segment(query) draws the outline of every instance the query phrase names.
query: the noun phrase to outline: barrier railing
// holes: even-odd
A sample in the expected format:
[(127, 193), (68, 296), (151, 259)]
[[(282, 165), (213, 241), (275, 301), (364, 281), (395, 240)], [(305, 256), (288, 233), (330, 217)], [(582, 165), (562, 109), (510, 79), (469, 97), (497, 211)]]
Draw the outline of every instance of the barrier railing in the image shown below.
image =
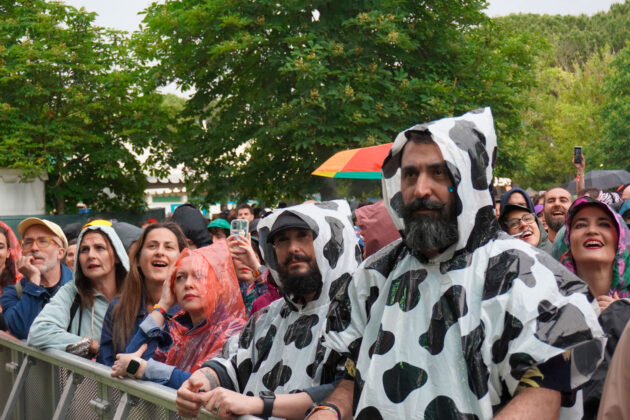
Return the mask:
[[(68, 419), (72, 420), (111, 419), (146, 419), (155, 420), (180, 418), (176, 413), (175, 403), (176, 393), (173, 389), (151, 382), (111, 378), (109, 367), (57, 350), (38, 351), (3, 333), (0, 333), (0, 408), (2, 412), (0, 420)], [(203, 409), (199, 419), (218, 419)], [(240, 416), (238, 420), (255, 420), (256, 416)]]

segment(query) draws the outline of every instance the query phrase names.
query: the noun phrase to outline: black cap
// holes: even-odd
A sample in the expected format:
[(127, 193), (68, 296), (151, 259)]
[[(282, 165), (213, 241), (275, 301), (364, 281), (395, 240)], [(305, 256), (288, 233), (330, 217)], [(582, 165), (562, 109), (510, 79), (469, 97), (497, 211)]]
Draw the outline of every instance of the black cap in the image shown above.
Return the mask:
[(507, 216), (511, 211), (516, 210), (520, 210), (524, 211), (528, 213), (534, 213), (527, 207), (516, 204), (509, 203), (509, 204), (504, 205), (501, 213), (499, 218), (499, 222), (502, 226)]
[(313, 230), (302, 218), (295, 214), (289, 211), (284, 211), (275, 221), (269, 233), (267, 240), (268, 243), (272, 243), (275, 235), (281, 231), (284, 230), (293, 228), (298, 229), (304, 229), (313, 231), (313, 238), (316, 238), (317, 234)]

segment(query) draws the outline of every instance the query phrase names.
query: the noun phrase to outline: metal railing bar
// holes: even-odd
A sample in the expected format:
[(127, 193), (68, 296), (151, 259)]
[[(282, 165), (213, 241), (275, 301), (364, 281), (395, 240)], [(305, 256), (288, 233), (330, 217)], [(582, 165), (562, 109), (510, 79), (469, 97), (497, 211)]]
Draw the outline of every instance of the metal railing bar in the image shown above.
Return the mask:
[[(30, 358), (37, 359), (55, 366), (63, 368), (72, 372), (74, 376), (79, 378), (84, 377), (95, 380), (99, 384), (118, 389), (122, 393), (128, 394), (128, 398), (133, 396), (141, 400), (149, 402), (173, 412), (177, 412), (175, 403), (176, 393), (174, 389), (148, 381), (114, 378), (110, 376), (110, 368), (83, 358), (55, 349), (40, 350), (30, 347), (23, 342), (0, 333), (0, 345), (25, 355), (25, 360)], [(219, 420), (204, 408), (200, 414), (199, 419)], [(247, 415), (237, 417), (238, 420), (255, 420), (260, 418), (256, 416)], [(20, 377), (19, 373), (15, 383), (17, 385)], [(62, 404), (60, 400), (56, 413)], [(3, 416), (0, 420), (9, 420)], [(64, 394), (66, 389), (64, 386)]]
[(16, 380), (13, 386), (0, 420), (8, 420), (12, 414), (22, 389), (27, 377), (31, 362), (29, 356), (25, 356), (22, 361)]
[(131, 407), (131, 399), (128, 393), (124, 392), (122, 395), (113, 418), (112, 420), (126, 420)]
[(74, 372), (70, 372), (65, 385), (63, 391), (56, 408), (53, 418), (53, 420), (65, 419), (67, 411), (69, 407), (80, 379), (76, 376)]

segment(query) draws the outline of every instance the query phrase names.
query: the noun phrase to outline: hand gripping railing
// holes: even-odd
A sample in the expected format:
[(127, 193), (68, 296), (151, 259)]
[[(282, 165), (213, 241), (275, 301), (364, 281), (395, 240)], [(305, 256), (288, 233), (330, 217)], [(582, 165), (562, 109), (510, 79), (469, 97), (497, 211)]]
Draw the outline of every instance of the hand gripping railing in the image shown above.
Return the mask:
[[(176, 392), (168, 387), (145, 381), (111, 378), (109, 367), (57, 350), (36, 350), (0, 332), (0, 369), (0, 390), (0, 408), (2, 412), (0, 420), (73, 419), (81, 420), (98, 419), (148, 419), (153, 420), (178, 418), (175, 405)], [(203, 409), (199, 419), (213, 419), (217, 418)], [(256, 416), (240, 416), (238, 420), (254, 420)]]

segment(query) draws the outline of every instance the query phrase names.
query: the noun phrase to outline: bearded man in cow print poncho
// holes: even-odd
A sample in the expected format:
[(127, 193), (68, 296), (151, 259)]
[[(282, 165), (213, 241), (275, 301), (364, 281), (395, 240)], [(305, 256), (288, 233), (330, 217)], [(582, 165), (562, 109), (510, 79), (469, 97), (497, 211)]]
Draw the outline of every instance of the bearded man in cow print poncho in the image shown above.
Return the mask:
[(316, 203), (309, 203), (278, 210), (260, 220), (258, 227), (259, 241), (266, 263), (284, 298), (277, 300), (252, 316), (239, 336), (228, 340), (221, 355), (204, 364), (178, 391), (177, 406), (181, 415), (196, 417), (201, 405), (221, 416), (248, 414), (286, 418), (300, 417), (316, 401), (321, 400), (332, 391), (334, 381), (343, 375), (345, 358), (323, 346), (323, 334), (331, 299), (346, 290), (352, 274), (361, 261), (361, 252), (351, 221), (350, 206), (343, 200)]
[[(586, 382), (601, 359), (604, 339), (594, 311), (587, 301), (585, 284), (543, 252), (500, 231), (493, 212), (490, 189), (496, 150), (496, 137), (489, 107), (458, 116), (416, 126), (399, 134), (383, 166), (383, 191), (386, 205), (402, 237), (366, 260), (356, 271), (346, 293), (338, 295), (330, 308), (347, 308), (332, 310), (328, 322), (325, 346), (348, 356), (354, 364), (326, 401), (341, 410), (343, 418), (372, 419), (455, 419), (522, 418), (558, 418), (560, 406), (570, 406), (579, 386)], [(308, 419), (336, 418), (323, 409)]]

